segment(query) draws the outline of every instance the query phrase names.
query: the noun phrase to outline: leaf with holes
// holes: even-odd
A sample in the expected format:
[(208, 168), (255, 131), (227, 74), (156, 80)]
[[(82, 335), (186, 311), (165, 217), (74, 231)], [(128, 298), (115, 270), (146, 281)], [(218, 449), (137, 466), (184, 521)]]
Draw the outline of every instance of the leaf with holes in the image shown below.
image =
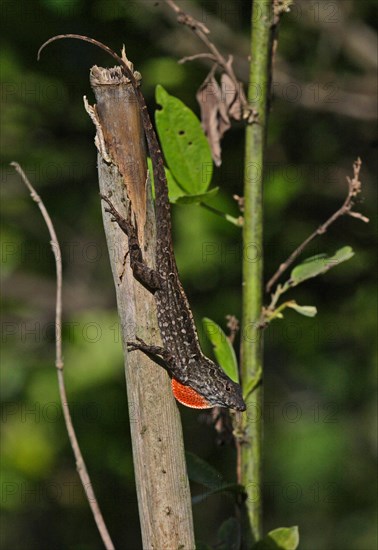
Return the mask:
[(204, 202), (209, 200), (213, 198), (219, 191), (219, 187), (215, 187), (205, 193), (197, 194), (187, 194), (181, 195), (171, 200), (171, 202), (178, 204), (196, 204)]
[[(172, 203), (176, 203), (179, 198), (187, 196), (185, 191), (179, 186), (171, 173), (168, 168), (164, 167), (165, 173), (167, 180), (169, 200)], [(153, 172), (152, 166), (152, 162), (150, 156), (147, 159), (148, 168), (151, 180), (152, 192), (153, 199), (155, 197), (155, 190)]]
[(168, 93), (162, 86), (158, 85), (156, 89), (156, 101), (161, 107), (155, 114), (156, 125), (166, 162), (174, 177), (186, 193), (193, 195), (201, 194), (207, 191), (212, 177), (213, 163), (209, 145), (198, 118), (182, 101)]
[[(177, 182), (168, 168), (164, 167), (167, 180), (168, 188), (169, 199), (170, 203), (175, 204), (197, 204), (212, 199), (218, 192), (220, 188), (216, 187), (204, 193), (198, 194), (187, 194), (180, 186)], [(152, 167), (152, 163), (149, 156), (147, 159), (149, 173), (151, 177), (152, 192), (152, 196), (155, 197), (153, 173)]]

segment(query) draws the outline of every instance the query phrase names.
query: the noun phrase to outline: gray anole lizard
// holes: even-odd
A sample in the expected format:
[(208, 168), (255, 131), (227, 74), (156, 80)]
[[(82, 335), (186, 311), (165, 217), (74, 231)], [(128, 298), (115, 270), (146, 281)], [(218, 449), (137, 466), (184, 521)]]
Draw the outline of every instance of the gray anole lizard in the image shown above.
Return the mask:
[(128, 238), (130, 265), (136, 279), (152, 292), (156, 301), (158, 321), (163, 347), (150, 345), (137, 338), (138, 342), (128, 342), (128, 351), (140, 350), (164, 366), (172, 378), (172, 389), (177, 400), (187, 406), (195, 408), (208, 408), (219, 406), (244, 411), (246, 407), (240, 385), (232, 381), (218, 365), (204, 355), (200, 346), (193, 317), (187, 298), (180, 281), (176, 265), (172, 241), (171, 216), (167, 182), (160, 147), (141, 91), (132, 71), (124, 60), (104, 44), (88, 37), (72, 34), (56, 36), (46, 42), (41, 48), (53, 41), (62, 38), (75, 38), (89, 42), (105, 50), (118, 62), (124, 74), (133, 86), (140, 110), (149, 152), (152, 162), (155, 187), (155, 206), (157, 241), (156, 248), (156, 269), (149, 268), (144, 262), (136, 230), (132, 221), (132, 207), (130, 202), (127, 217), (123, 218), (116, 210), (108, 197), (100, 195), (107, 204), (106, 211), (110, 213)]

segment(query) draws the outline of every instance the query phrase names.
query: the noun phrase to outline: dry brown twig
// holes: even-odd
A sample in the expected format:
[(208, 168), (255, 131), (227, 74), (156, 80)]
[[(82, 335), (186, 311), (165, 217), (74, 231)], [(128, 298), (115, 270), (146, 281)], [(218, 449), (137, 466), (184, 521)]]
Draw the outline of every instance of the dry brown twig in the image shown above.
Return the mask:
[[(356, 62), (360, 69), (358, 75), (343, 72), (338, 75), (323, 74), (321, 78), (316, 79), (316, 93), (314, 89), (314, 81), (303, 80), (293, 67), (288, 64), (278, 52), (276, 54), (272, 94), (292, 104), (293, 100), (287, 94), (288, 87), (298, 90), (297, 103), (308, 109), (323, 112), (339, 113), (349, 117), (372, 121), (377, 119), (377, 110), (376, 93), (374, 89), (376, 66), (376, 33), (359, 19), (351, 18), (347, 12), (336, 22), (332, 24), (332, 33), (327, 35), (331, 40), (331, 46), (339, 51), (339, 47), (346, 56)], [(207, 10), (205, 4), (201, 2), (201, 6), (192, 4), (191, 8), (197, 17), (207, 21), (216, 44), (234, 52), (234, 64), (243, 83), (247, 83), (249, 75), (249, 64), (250, 58), (245, 56), (249, 42), (248, 37), (240, 34), (230, 27), (224, 32), (225, 26), (223, 20)], [(167, 28), (159, 40), (159, 45), (171, 55), (178, 52), (182, 55), (184, 48), (194, 50), (194, 46), (177, 39), (177, 33)], [(310, 10), (303, 9), (303, 17), (299, 17), (301, 25), (314, 31), (329, 31), (329, 24), (326, 17), (310, 17)], [(274, 7), (274, 11), (278, 16), (285, 15), (278, 0)], [(302, 11), (297, 1), (297, 11), (293, 10), (293, 18)], [(152, 3), (145, 3), (146, 9), (153, 10), (156, 6)], [(337, 95), (337, 101), (331, 100), (332, 93)], [(163, 15), (168, 18), (169, 10), (164, 10)], [(361, 44), (362, 34), (364, 39), (363, 48)]]
[(230, 314), (226, 316), (227, 322), (227, 327), (229, 331), (229, 333), (227, 337), (231, 344), (234, 344), (235, 338), (240, 329), (240, 325), (239, 321), (236, 316)]
[(358, 212), (352, 210), (354, 206), (356, 197), (361, 191), (361, 182), (359, 178), (362, 162), (359, 156), (353, 164), (353, 178), (346, 177), (348, 184), (348, 194), (343, 204), (328, 220), (321, 225), (308, 237), (304, 240), (300, 246), (296, 248), (292, 254), (280, 265), (278, 269), (268, 282), (266, 286), (266, 290), (268, 293), (282, 274), (297, 258), (311, 241), (317, 236), (325, 233), (330, 225), (343, 215), (347, 215), (359, 219), (367, 224), (370, 220)]
[(19, 164), (13, 161), (11, 164), (20, 176), (25, 186), (29, 189), (31, 197), (37, 204), (40, 210), (49, 232), (51, 240), (51, 245), (55, 260), (56, 268), (56, 303), (55, 326), (56, 334), (55, 338), (56, 344), (56, 365), (58, 380), (59, 392), (64, 418), (71, 446), (75, 457), (77, 470), (85, 493), (101, 537), (106, 550), (114, 550), (114, 546), (111, 539), (98, 504), (82, 454), (79, 445), (73, 425), (68, 403), (63, 371), (64, 366), (62, 352), (62, 337), (61, 333), (62, 321), (62, 263), (60, 245), (51, 219), (42, 201)]
[(191, 29), (204, 44), (208, 49), (210, 53), (202, 53), (182, 58), (179, 62), (182, 63), (199, 58), (207, 58), (215, 63), (229, 76), (238, 92), (242, 107), (242, 119), (252, 122), (254, 118), (254, 113), (249, 105), (245, 95), (242, 83), (238, 80), (232, 66), (233, 59), (230, 54), (228, 60), (220, 53), (216, 46), (212, 43), (208, 37), (210, 30), (204, 24), (185, 12), (172, 0), (166, 0), (167, 5), (177, 14), (177, 21)]
[(286, 13), (290, 11), (290, 8), (294, 1), (295, 0), (274, 0), (273, 5), (273, 7), (274, 15), (278, 23), (279, 18), (281, 17), (283, 13)]
[[(224, 134), (231, 126), (231, 119), (238, 121), (242, 120), (250, 124), (257, 122), (257, 113), (248, 102), (242, 83), (236, 76), (233, 67), (233, 56), (229, 55), (227, 60), (209, 38), (210, 31), (204, 24), (185, 12), (172, 0), (166, 0), (166, 4), (175, 12), (178, 22), (187, 27), (199, 38), (209, 51), (204, 53), (199, 53), (182, 58), (179, 63), (201, 59), (209, 59), (214, 65), (197, 92), (196, 97), (201, 109), (202, 126), (206, 134), (211, 148), (213, 160), (218, 167), (221, 163), (221, 148), (220, 143)], [(218, 68), (221, 73), (219, 86), (214, 75)]]
[(233, 198), (236, 201), (239, 208), (240, 212), (244, 212), (245, 206), (245, 202), (244, 197), (240, 196), (234, 193)]

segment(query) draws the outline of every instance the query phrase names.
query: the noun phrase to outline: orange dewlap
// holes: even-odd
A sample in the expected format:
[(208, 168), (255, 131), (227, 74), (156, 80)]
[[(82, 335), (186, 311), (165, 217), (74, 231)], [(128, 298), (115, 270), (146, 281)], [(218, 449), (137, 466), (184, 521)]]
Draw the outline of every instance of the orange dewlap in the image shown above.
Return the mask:
[(173, 394), (177, 401), (186, 406), (191, 408), (202, 409), (206, 409), (214, 407), (214, 405), (212, 405), (203, 397), (190, 387), (182, 384), (176, 380), (177, 379), (172, 378), (171, 382)]

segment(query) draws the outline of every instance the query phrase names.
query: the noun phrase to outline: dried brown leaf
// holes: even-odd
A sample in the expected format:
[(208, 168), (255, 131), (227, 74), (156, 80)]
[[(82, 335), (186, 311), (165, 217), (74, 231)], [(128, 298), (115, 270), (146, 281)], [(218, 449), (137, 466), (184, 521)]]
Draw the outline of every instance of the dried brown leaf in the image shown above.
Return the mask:
[[(239, 121), (243, 118), (243, 91), (241, 87), (237, 87), (231, 77), (227, 73), (223, 72), (220, 79), (221, 87), (219, 85), (212, 72), (211, 72), (197, 92), (196, 97), (201, 109), (201, 115), (202, 125), (210, 145), (212, 153), (212, 157), (217, 167), (221, 165), (221, 140), (226, 131), (231, 127), (230, 118)], [(232, 58), (227, 62), (232, 64)]]
[(218, 83), (212, 74), (206, 79), (197, 92), (196, 97), (201, 109), (201, 115), (202, 125), (210, 145), (214, 162), (219, 167), (221, 163), (221, 150), (220, 141), (223, 135), (231, 125), (229, 119), (226, 106), (222, 100), (221, 90)]

